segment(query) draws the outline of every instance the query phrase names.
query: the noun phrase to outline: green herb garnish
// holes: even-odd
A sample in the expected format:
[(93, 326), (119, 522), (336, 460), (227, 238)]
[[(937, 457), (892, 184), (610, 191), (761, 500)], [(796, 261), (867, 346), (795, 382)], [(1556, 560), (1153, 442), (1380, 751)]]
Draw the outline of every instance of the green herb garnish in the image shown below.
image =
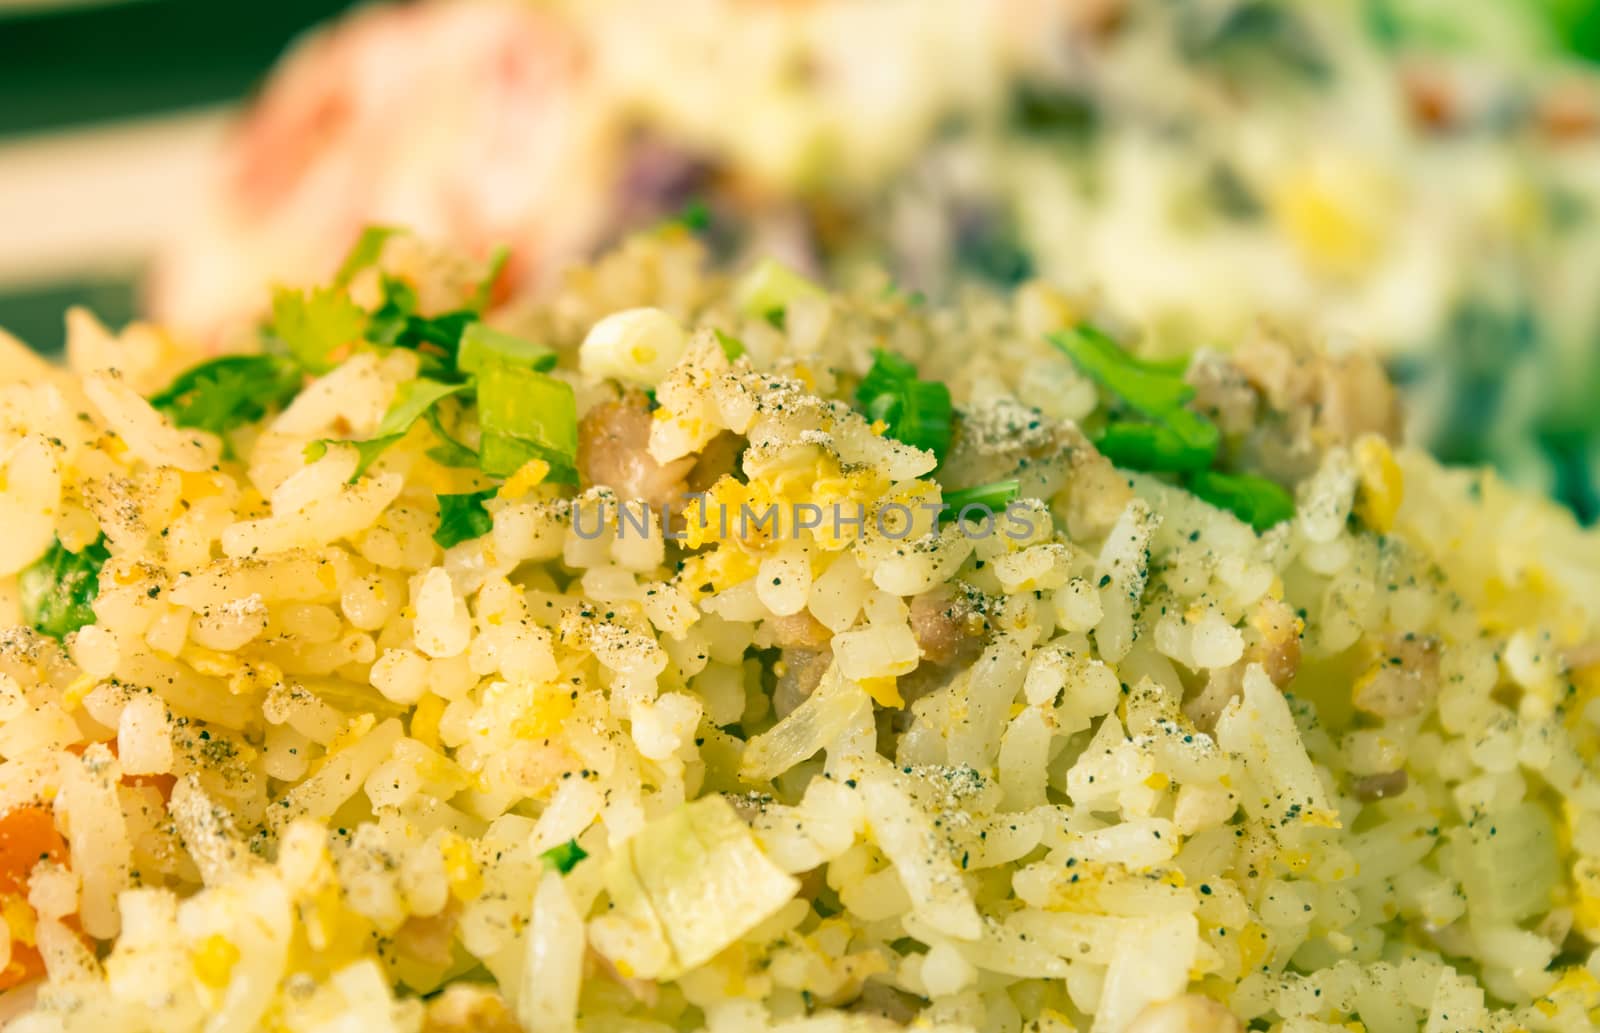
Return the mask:
[(479, 458), (478, 453), (452, 436), (445, 428), (437, 406), (425, 412), (424, 417), (439, 440), (439, 444), (428, 449), (426, 454), (437, 463), (444, 466), (475, 469), (479, 467)]
[(1049, 340), (1102, 387), (1120, 397), (1127, 405), (1150, 418), (1164, 420), (1182, 407), (1195, 396), (1194, 389), (1183, 380), (1182, 373), (1160, 364), (1144, 362), (1126, 352), (1104, 333), (1090, 326), (1081, 326), (1049, 335)]
[(1282, 487), (1267, 478), (1246, 474), (1229, 474), (1198, 470), (1188, 479), (1186, 487), (1195, 495), (1216, 507), (1230, 511), (1259, 532), (1292, 518), (1295, 512), (1294, 498)]
[(492, 529), (492, 517), (483, 504), (496, 495), (497, 489), (491, 488), (480, 492), (457, 494), (442, 494), (437, 497), (440, 511), (440, 522), (432, 537), (437, 544), (447, 549), (461, 542), (481, 537)]
[(359, 457), (352, 481), (360, 476), (382, 452), (401, 438), (442, 399), (467, 389), (468, 384), (448, 384), (424, 378), (419, 378), (403, 384), (399, 387), (374, 436), (367, 440), (333, 441), (326, 439), (314, 441), (307, 446), (305, 454), (308, 460), (315, 461), (325, 455), (330, 444), (350, 444), (357, 449)]
[(549, 480), (576, 484), (577, 422), (575, 394), (569, 384), (528, 367), (493, 362), (480, 371), (477, 388), (479, 425), (482, 433), (479, 455), (482, 470), (493, 476), (508, 477), (535, 457), (550, 464)]
[(1204, 434), (1188, 437), (1167, 424), (1131, 422), (1113, 422), (1105, 427), (1093, 441), (1097, 449), (1119, 467), (1148, 471), (1183, 471), (1202, 470), (1208, 467), (1214, 458), (1218, 444), (1217, 440)]
[(856, 399), (869, 418), (886, 424), (888, 435), (898, 441), (930, 451), (942, 462), (951, 442), (953, 411), (949, 389), (942, 383), (917, 379), (915, 365), (901, 356), (882, 350), (874, 352), (874, 363), (856, 390)]
[(177, 376), (168, 387), (150, 398), (151, 405), (168, 416), (176, 426), (201, 429), (220, 435), (233, 428), (262, 418), (269, 410), (285, 406), (299, 390), (302, 378), (300, 370), (289, 359), (276, 355), (238, 355), (219, 358), (200, 363)]
[(945, 493), (943, 499), (945, 507), (940, 514), (941, 523), (957, 519), (964, 508), (978, 505), (992, 515), (1003, 512), (1008, 505), (1017, 498), (1019, 490), (1019, 480), (1010, 479), (953, 491)]
[(43, 556), (20, 573), (18, 584), (24, 618), (35, 630), (60, 640), (70, 633), (97, 621), (92, 605), (98, 593), (98, 575), (109, 554), (102, 535), (78, 553), (69, 552), (57, 539)]
[(368, 329), (369, 317), (340, 287), (326, 287), (304, 292), (288, 288), (279, 288), (274, 294), (272, 308), (272, 332), (287, 348), (296, 361), (308, 371), (319, 374), (327, 372), (337, 364), (336, 356), (345, 348), (362, 340)]
[(563, 875), (568, 874), (580, 862), (590, 855), (574, 839), (543, 852), (540, 856), (543, 861)]

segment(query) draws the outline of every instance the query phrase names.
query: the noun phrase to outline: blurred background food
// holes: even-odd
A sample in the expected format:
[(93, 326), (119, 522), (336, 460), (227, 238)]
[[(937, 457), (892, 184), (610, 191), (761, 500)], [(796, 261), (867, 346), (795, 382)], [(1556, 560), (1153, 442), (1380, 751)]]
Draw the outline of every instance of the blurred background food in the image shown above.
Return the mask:
[(510, 246), (509, 280), (539, 289), (570, 261), (661, 218), (686, 217), (730, 258), (760, 250), (846, 281), (885, 261), (903, 290), (950, 294), (968, 280), (1010, 282), (1043, 275), (1141, 331), (1155, 353), (1234, 345), (1271, 327), (1382, 350), (1414, 401), (1409, 433), (1451, 462), (1491, 462), (1592, 519), (1600, 507), (1600, 85), (1600, 7), (1583, 0), (743, 0), (504, 2), (483, 0), (358, 7), (294, 0), (264, 8), (164, 0), (0, 7), (0, 323), (47, 347), (61, 337), (52, 312), (81, 299), (116, 320), (143, 306), (187, 331), (223, 340), (261, 306), (260, 282), (320, 280), (367, 222), (403, 222), (472, 252)]

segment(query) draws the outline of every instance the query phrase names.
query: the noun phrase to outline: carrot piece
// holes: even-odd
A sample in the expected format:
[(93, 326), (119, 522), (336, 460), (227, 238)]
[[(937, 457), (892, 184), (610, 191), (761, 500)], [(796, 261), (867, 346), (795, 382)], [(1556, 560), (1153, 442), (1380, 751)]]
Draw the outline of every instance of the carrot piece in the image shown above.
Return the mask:
[(66, 845), (56, 830), (51, 810), (38, 805), (23, 805), (0, 816), (0, 893), (25, 893), (29, 875), (36, 864), (45, 859), (60, 862), (66, 857)]

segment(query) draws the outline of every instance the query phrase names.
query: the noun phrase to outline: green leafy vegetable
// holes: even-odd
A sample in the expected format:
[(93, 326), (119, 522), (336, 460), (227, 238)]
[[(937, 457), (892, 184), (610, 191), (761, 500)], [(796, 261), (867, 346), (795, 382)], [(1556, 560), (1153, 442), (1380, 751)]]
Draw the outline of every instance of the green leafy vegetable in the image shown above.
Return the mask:
[(461, 333), (455, 366), (463, 373), (478, 373), (487, 363), (498, 362), (526, 365), (543, 373), (555, 367), (558, 357), (553, 350), (543, 345), (492, 329), (481, 323), (471, 323)]
[(1019, 480), (1011, 479), (944, 493), (944, 501), (946, 508), (940, 514), (941, 522), (957, 519), (964, 508), (976, 505), (983, 507), (993, 514), (1000, 514), (1017, 497), (1019, 490)]
[(335, 276), (334, 284), (345, 287), (358, 273), (378, 262), (387, 241), (402, 230), (395, 227), (380, 225), (372, 225), (365, 228), (341, 264)]
[(459, 494), (442, 494), (438, 496), (440, 522), (432, 537), (437, 544), (447, 549), (461, 542), (480, 537), (492, 530), (492, 517), (483, 504), (496, 495), (497, 489), (492, 488), (479, 492)]
[(1283, 488), (1274, 482), (1256, 475), (1219, 473), (1208, 471), (1197, 471), (1186, 484), (1191, 492), (1212, 505), (1230, 511), (1259, 532), (1293, 517), (1295, 510), (1293, 497)]
[(942, 383), (917, 379), (915, 365), (901, 356), (879, 349), (874, 355), (874, 363), (857, 388), (856, 399), (870, 419), (885, 422), (889, 436), (904, 443), (933, 452), (942, 463), (951, 441), (953, 410), (949, 389)]
[(782, 316), (791, 302), (802, 297), (823, 297), (826, 293), (818, 286), (786, 266), (770, 258), (764, 260), (744, 276), (735, 290), (736, 302), (742, 311), (751, 316), (771, 319)]
[(301, 366), (313, 373), (325, 373), (333, 368), (340, 350), (363, 339), (369, 324), (368, 315), (350, 299), (342, 288), (326, 287), (305, 292), (282, 287), (274, 292), (272, 331)]
[(325, 455), (330, 444), (350, 444), (357, 449), (359, 457), (352, 481), (360, 476), (382, 452), (404, 436), (416, 422), (426, 414), (442, 399), (467, 389), (468, 384), (448, 384), (424, 378), (419, 378), (400, 385), (373, 438), (341, 442), (324, 439), (312, 442), (306, 449), (307, 460), (315, 461)]
[(201, 429), (220, 435), (233, 428), (262, 418), (269, 409), (280, 408), (295, 396), (301, 386), (301, 372), (290, 360), (276, 355), (225, 356), (200, 363), (176, 377), (168, 387), (150, 398), (151, 405), (169, 416), (177, 426)]
[(1182, 374), (1156, 364), (1143, 362), (1123, 351), (1112, 339), (1093, 327), (1081, 325), (1072, 329), (1051, 334), (1049, 340), (1101, 386), (1117, 395), (1131, 407), (1148, 417), (1164, 420), (1193, 398), (1195, 391), (1182, 379)]
[(21, 572), (18, 583), (24, 618), (35, 630), (60, 640), (68, 634), (97, 621), (91, 605), (98, 594), (98, 575), (109, 554), (102, 536), (78, 553), (71, 553), (57, 540), (43, 556)]
[(695, 199), (688, 202), (672, 221), (682, 226), (692, 233), (700, 233), (710, 228), (712, 220), (712, 213), (708, 204), (703, 199)]
[(531, 368), (494, 362), (480, 370), (478, 385), (479, 424), (481, 429), (480, 464), (485, 473), (501, 477), (509, 476), (535, 457), (550, 464), (550, 480), (576, 484), (577, 420), (575, 395), (570, 385)]
[(722, 351), (729, 361), (734, 361), (746, 353), (746, 348), (742, 341), (719, 330), (714, 330), (717, 341)]
[(543, 861), (565, 876), (580, 862), (590, 855), (574, 839), (543, 852), (540, 856)]

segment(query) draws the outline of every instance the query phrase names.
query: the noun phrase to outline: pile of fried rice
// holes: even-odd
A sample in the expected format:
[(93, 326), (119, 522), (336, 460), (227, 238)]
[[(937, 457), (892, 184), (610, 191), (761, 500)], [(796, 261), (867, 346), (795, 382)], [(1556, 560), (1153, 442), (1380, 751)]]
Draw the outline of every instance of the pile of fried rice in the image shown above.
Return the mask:
[(949, 1031), (1131, 1033), (1590, 1030), (1600, 1001), (1600, 542), (1548, 503), (1398, 445), (1395, 397), (1373, 359), (1262, 336), (1176, 363), (1141, 358), (1135, 331), (1038, 282), (937, 308), (883, 280), (837, 296), (770, 262), (722, 277), (687, 230), (669, 226), (571, 273), (550, 299), (486, 309), (494, 274), (386, 230), (369, 231), (330, 285), (271, 296), (271, 317), (238, 354), (205, 357), (147, 325), (112, 334), (83, 312), (70, 316), (69, 372), (7, 340), (0, 369), (0, 1021), (18, 1033), (144, 1031)]

